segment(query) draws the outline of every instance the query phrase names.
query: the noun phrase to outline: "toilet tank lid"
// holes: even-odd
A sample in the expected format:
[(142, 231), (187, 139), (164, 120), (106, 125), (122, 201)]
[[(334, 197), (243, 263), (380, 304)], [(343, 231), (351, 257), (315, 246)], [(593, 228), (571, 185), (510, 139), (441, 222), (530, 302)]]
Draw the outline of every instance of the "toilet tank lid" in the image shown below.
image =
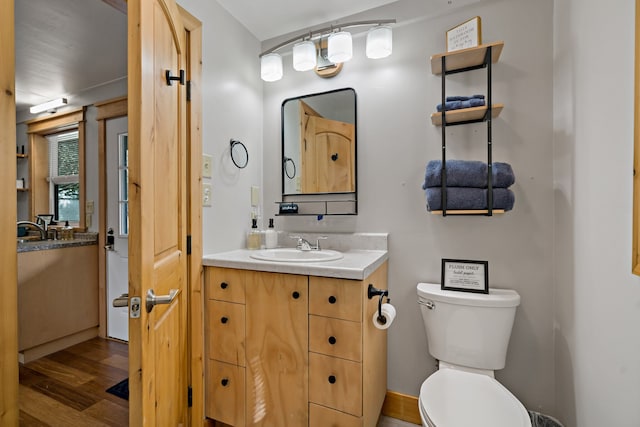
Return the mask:
[(520, 303), (520, 296), (515, 290), (494, 288), (489, 288), (489, 294), (475, 293), (446, 290), (442, 290), (440, 284), (426, 283), (418, 283), (417, 290), (420, 304), (427, 300), (445, 302), (451, 304), (474, 306), (495, 307), (517, 307)]

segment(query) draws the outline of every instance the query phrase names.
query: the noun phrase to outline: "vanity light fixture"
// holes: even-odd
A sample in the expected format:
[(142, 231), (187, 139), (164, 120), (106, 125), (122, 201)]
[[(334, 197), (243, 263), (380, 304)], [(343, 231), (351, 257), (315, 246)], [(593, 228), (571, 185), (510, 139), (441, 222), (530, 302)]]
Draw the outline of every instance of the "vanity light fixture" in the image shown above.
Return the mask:
[(366, 56), (371, 59), (377, 59), (389, 56), (392, 52), (392, 31), (390, 26), (383, 25), (370, 28), (367, 35), (366, 50)]
[(276, 53), (271, 53), (265, 55), (261, 57), (261, 76), (262, 80), (269, 82), (277, 81), (281, 79), (283, 75), (283, 70), (282, 59), (280, 55)]
[(30, 107), (30, 114), (36, 114), (44, 111), (48, 111), (53, 110), (55, 113), (55, 109), (63, 106), (67, 105), (67, 98), (58, 98), (47, 102)]
[(340, 63), (348, 61), (352, 58), (352, 40), (351, 33), (344, 31), (338, 31), (340, 32), (331, 33), (328, 38), (328, 47), (327, 58), (333, 63)]
[(323, 40), (327, 42), (327, 59), (334, 64), (340, 64), (351, 59), (353, 53), (351, 32), (343, 31), (348, 28), (363, 26), (373, 26), (367, 35), (366, 50), (368, 58), (375, 59), (387, 57), (392, 53), (392, 31), (389, 25), (397, 22), (394, 18), (385, 20), (361, 21), (332, 26), (313, 31), (307, 31), (301, 34), (262, 52), (259, 56), (261, 60), (261, 79), (268, 82), (280, 80), (283, 75), (282, 56), (275, 52), (284, 47), (295, 43), (293, 50), (293, 68), (298, 71), (307, 71), (316, 68), (319, 46)]
[(306, 71), (311, 70), (316, 67), (317, 61), (317, 55), (315, 43), (310, 40), (306, 40), (294, 45), (293, 50), (293, 66), (296, 71)]

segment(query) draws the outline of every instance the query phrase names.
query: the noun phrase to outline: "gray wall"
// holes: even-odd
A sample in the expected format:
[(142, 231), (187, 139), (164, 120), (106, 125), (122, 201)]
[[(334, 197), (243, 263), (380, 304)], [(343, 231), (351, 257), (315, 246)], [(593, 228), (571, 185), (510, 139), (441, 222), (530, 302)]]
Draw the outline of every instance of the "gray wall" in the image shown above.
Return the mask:
[[(184, 0), (179, 2), (204, 22), (203, 151), (214, 155), (214, 175), (212, 179), (214, 207), (203, 209), (205, 254), (243, 247), (250, 212), (249, 193), (251, 184), (263, 186), (264, 217), (273, 216), (280, 196), (280, 105), (284, 98), (348, 86), (358, 91), (358, 157), (360, 213), (357, 217), (331, 217), (319, 222), (308, 218), (276, 218), (277, 229), (312, 231), (378, 231), (390, 233), (390, 287), (399, 314), (389, 332), (389, 389), (417, 396), (420, 383), (434, 370), (416, 301), (415, 283), (439, 280), (441, 257), (488, 259), (491, 286), (515, 288), (521, 295), (506, 366), (497, 376), (529, 408), (559, 417), (568, 426), (640, 426), (640, 331), (640, 280), (629, 274), (631, 238), (631, 174), (633, 126), (633, 2), (612, 6), (591, 0), (533, 1), (486, 0), (458, 9), (441, 9), (436, 17), (425, 12), (433, 3), (422, 0), (402, 0), (365, 17), (400, 19), (394, 27), (394, 54), (379, 62), (363, 59), (364, 37), (355, 38), (355, 57), (338, 76), (329, 80), (291, 70), (290, 56), (285, 56), (285, 78), (278, 82), (261, 84), (257, 57), (261, 44), (215, 2)], [(439, 130), (430, 125), (428, 117), (440, 97), (439, 79), (429, 73), (428, 56), (444, 50), (444, 33), (448, 28), (477, 14), (482, 17), (484, 41), (505, 40), (505, 48), (500, 62), (494, 69), (494, 101), (506, 104), (501, 117), (494, 121), (494, 159), (512, 163), (517, 176), (515, 210), (503, 216), (444, 218), (427, 215), (420, 186), (426, 161), (439, 157)], [(483, 157), (485, 127), (474, 125), (449, 131), (450, 153), (457, 157)], [(250, 147), (249, 168), (239, 171), (229, 167), (228, 138), (242, 138)], [(454, 77), (449, 87), (462, 93), (482, 91), (483, 73)], [(222, 48), (220, 40), (228, 41), (232, 48)]]
[[(284, 57), (285, 77), (281, 81), (264, 84), (264, 167), (265, 213), (275, 213), (276, 207), (268, 202), (278, 200), (280, 187), (280, 103), (288, 97), (343, 87), (354, 87), (358, 97), (358, 177), (359, 215), (355, 217), (295, 218), (276, 218), (277, 227), (285, 230), (389, 232), (390, 258), (389, 283), (392, 301), (399, 311), (396, 321), (389, 330), (388, 389), (417, 396), (420, 384), (435, 369), (434, 361), (428, 353), (425, 331), (416, 299), (416, 284), (421, 281), (439, 282), (441, 258), (488, 260), (490, 286), (516, 289), (523, 298), (517, 312), (506, 367), (496, 375), (528, 408), (555, 414), (553, 339), (553, 195), (552, 160), (553, 3), (549, 0), (534, 2), (520, 0), (483, 2), (436, 16), (419, 15), (414, 2), (399, 2), (378, 12), (377, 18), (400, 18), (394, 29), (394, 51), (391, 57), (376, 61), (364, 57), (364, 35), (354, 38), (354, 57), (337, 77), (328, 80), (292, 70), (290, 53)], [(440, 79), (430, 73), (429, 56), (445, 50), (445, 30), (476, 15), (482, 16), (483, 41), (505, 40), (505, 47), (500, 61), (494, 68), (493, 101), (506, 104), (503, 113), (493, 124), (494, 160), (511, 163), (516, 173), (516, 204), (513, 212), (493, 217), (438, 217), (427, 213), (421, 185), (427, 160), (440, 158), (440, 129), (430, 125), (429, 116), (440, 99)], [(448, 129), (448, 158), (486, 158), (486, 124)], [(451, 94), (485, 93), (486, 74), (480, 71), (450, 77)]]
[[(179, 4), (203, 22), (203, 66), (202, 87), (194, 90), (202, 90), (203, 108), (203, 153), (213, 155), (213, 176), (202, 181), (212, 185), (213, 207), (203, 207), (203, 249), (205, 254), (245, 247), (245, 234), (251, 226), (251, 186), (262, 187), (262, 82), (259, 76), (259, 42), (215, 1), (179, 0)], [(238, 139), (246, 145), (249, 153), (249, 162), (245, 169), (237, 169), (230, 160), (229, 143), (231, 138)]]
[(640, 280), (631, 273), (632, 194), (634, 99), (634, 1), (616, 2), (615, 7), (605, 2), (577, 0), (555, 1), (554, 50), (554, 165), (556, 290), (555, 299), (555, 343), (558, 413), (567, 426), (593, 427), (604, 426), (634, 427), (640, 424)]

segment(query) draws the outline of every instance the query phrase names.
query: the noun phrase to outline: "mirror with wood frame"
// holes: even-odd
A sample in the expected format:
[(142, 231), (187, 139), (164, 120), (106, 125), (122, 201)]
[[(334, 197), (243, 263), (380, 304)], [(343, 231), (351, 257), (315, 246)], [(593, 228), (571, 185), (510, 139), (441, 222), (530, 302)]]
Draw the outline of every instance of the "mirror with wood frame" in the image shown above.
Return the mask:
[(355, 199), (356, 187), (356, 145), (357, 141), (356, 124), (356, 95), (353, 89), (347, 88), (286, 99), (282, 104), (282, 196), (321, 194), (352, 194)]

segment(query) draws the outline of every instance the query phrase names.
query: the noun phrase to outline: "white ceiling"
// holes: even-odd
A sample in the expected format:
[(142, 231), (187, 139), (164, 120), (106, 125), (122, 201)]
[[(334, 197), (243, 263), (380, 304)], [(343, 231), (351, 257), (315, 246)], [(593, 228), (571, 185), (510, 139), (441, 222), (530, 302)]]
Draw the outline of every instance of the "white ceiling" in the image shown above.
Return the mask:
[[(78, 94), (104, 84), (126, 78), (127, 68), (127, 19), (124, 13), (109, 5), (111, 3), (124, 8), (124, 0), (15, 0), (16, 29), (16, 105), (19, 112), (30, 106), (63, 96)], [(259, 41), (263, 41), (331, 22), (392, 3), (402, 4), (406, 19), (421, 11), (432, 12), (476, 2), (481, 0), (239, 0), (217, 0), (219, 4), (247, 28)], [(403, 18), (401, 15), (383, 18)]]
[[(126, 38), (127, 26), (127, 16), (107, 3), (124, 3), (120, 0), (15, 0), (16, 34), (16, 107), (19, 112), (30, 106), (63, 96), (79, 93), (116, 80), (126, 78), (127, 68)], [(216, 0), (260, 41), (303, 29), (394, 2), (396, 0), (327, 0), (321, 1), (299, 0)]]
[(248, 29), (258, 40), (263, 41), (292, 32), (301, 30), (321, 24), (327, 23), (348, 16), (388, 4), (393, 3), (398, 0), (267, 0), (217, 0), (225, 9)]
[(115, 80), (126, 78), (127, 70), (127, 22), (126, 15), (100, 0), (16, 0), (15, 4), (16, 82), (16, 107), (19, 112), (32, 105), (70, 94), (78, 94), (84, 91)]

